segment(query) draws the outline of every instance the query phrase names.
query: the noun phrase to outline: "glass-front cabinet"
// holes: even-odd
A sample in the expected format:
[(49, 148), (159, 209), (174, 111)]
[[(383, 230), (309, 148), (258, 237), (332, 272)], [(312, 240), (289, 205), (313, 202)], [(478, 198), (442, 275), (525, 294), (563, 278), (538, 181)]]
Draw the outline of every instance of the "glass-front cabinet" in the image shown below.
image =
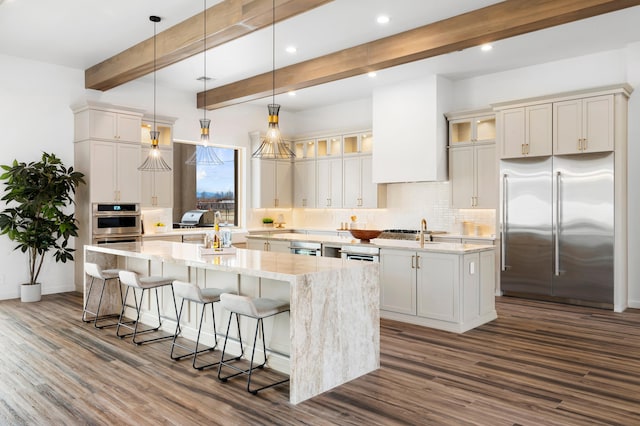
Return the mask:
[(480, 116), (449, 121), (449, 144), (451, 145), (468, 143), (487, 142), (495, 141), (496, 137), (496, 123), (495, 114), (492, 115)]

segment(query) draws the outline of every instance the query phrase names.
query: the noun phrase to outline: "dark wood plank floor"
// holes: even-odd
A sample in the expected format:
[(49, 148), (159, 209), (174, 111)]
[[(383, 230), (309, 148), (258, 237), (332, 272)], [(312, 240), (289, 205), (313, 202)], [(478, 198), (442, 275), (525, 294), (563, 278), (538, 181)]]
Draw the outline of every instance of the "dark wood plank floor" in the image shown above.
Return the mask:
[(640, 310), (630, 310), (621, 314), (602, 310), (506, 298), (498, 298), (498, 320), (461, 335), (441, 332), (391, 321), (381, 321), (381, 369), (294, 407), (288, 403), (288, 386), (273, 388), (254, 397), (243, 391), (243, 379), (220, 384), (213, 371), (197, 372), (186, 361), (176, 362), (169, 360), (167, 342), (137, 347), (115, 337), (113, 329), (98, 330), (79, 321), (81, 297), (77, 292), (46, 296), (37, 304), (21, 304), (18, 300), (0, 301), (0, 424), (66, 424), (131, 424), (230, 425), (239, 424), (378, 425), (401, 424), (424, 425), (547, 425), (640, 424)]

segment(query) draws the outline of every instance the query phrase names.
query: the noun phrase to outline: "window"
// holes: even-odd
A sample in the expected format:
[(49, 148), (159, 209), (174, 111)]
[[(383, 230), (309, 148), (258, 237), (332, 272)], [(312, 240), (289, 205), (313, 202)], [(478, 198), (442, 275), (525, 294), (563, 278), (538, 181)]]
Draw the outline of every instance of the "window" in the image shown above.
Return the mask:
[(200, 146), (184, 143), (176, 143), (173, 150), (174, 158), (174, 203), (173, 214), (174, 222), (179, 222), (185, 212), (195, 209), (202, 209), (220, 211), (221, 215), (222, 225), (238, 226), (239, 222), (238, 201), (239, 197), (238, 186), (239, 161), (240, 157), (238, 149), (230, 148), (215, 147), (215, 153), (223, 161), (223, 165), (209, 166), (184, 164), (186, 160), (190, 158), (196, 149), (201, 149)]
[[(215, 151), (219, 158), (223, 161), (223, 165), (196, 165), (196, 209), (219, 211), (221, 214), (221, 224), (237, 225), (237, 161), (238, 157), (236, 149), (228, 148), (215, 148)], [(197, 151), (204, 147), (197, 146)]]

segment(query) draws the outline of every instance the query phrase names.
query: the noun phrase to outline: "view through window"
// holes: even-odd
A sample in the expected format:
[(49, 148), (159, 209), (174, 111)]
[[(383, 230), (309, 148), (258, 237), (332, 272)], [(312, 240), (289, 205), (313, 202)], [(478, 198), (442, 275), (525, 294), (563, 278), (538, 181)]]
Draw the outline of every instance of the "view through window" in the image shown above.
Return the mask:
[[(223, 161), (223, 165), (202, 165), (198, 164), (196, 167), (196, 200), (198, 209), (218, 211), (221, 213), (221, 225), (237, 225), (238, 221), (237, 202), (237, 170), (238, 154), (236, 149), (230, 148), (222, 148), (216, 147), (215, 151), (219, 158)], [(195, 149), (203, 149), (203, 147), (199, 146)]]

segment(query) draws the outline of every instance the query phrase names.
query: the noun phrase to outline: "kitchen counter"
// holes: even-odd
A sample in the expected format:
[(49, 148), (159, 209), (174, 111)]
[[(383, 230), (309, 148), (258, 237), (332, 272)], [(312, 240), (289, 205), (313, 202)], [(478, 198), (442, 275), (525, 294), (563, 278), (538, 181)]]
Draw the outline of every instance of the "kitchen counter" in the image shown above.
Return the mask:
[(340, 247), (344, 245), (351, 245), (384, 248), (401, 248), (414, 251), (444, 253), (462, 254), (479, 252), (496, 249), (493, 245), (464, 244), (460, 243), (430, 242), (425, 242), (424, 247), (420, 247), (419, 241), (407, 240), (373, 239), (367, 243), (354, 238), (350, 235), (346, 236), (316, 235), (310, 234), (284, 233), (282, 234), (275, 234), (267, 236), (263, 235), (247, 235), (246, 239), (267, 239), (281, 241), (300, 241), (315, 242), (334, 247)]
[[(339, 259), (240, 249), (224, 255), (201, 255), (199, 245), (164, 241), (150, 241), (141, 243), (123, 243), (85, 246), (85, 259), (105, 267), (117, 267), (135, 271), (143, 275), (160, 275), (193, 282), (203, 287), (216, 287), (250, 296), (289, 300), (291, 308), (289, 318), (281, 315), (265, 320), (265, 334), (268, 347), (274, 350), (269, 356), (269, 367), (290, 374), (289, 397), (291, 403), (295, 404), (379, 368), (379, 269), (377, 264)], [(160, 296), (161, 311), (169, 317), (163, 322), (163, 330), (174, 333), (175, 323), (170, 290), (166, 289)], [(183, 336), (194, 340), (197, 333), (196, 315), (190, 314), (182, 326)], [(215, 303), (217, 328), (224, 331), (228, 315)], [(119, 292), (113, 291), (106, 296), (105, 312), (118, 306)], [(242, 335), (251, 336), (251, 322), (243, 319), (241, 323)], [(143, 318), (152, 318), (151, 298), (144, 308)], [(211, 332), (203, 332), (202, 344), (211, 344), (214, 339)], [(237, 341), (228, 346), (229, 351), (239, 355), (240, 351)], [(188, 312), (196, 312), (196, 306), (190, 306)]]

